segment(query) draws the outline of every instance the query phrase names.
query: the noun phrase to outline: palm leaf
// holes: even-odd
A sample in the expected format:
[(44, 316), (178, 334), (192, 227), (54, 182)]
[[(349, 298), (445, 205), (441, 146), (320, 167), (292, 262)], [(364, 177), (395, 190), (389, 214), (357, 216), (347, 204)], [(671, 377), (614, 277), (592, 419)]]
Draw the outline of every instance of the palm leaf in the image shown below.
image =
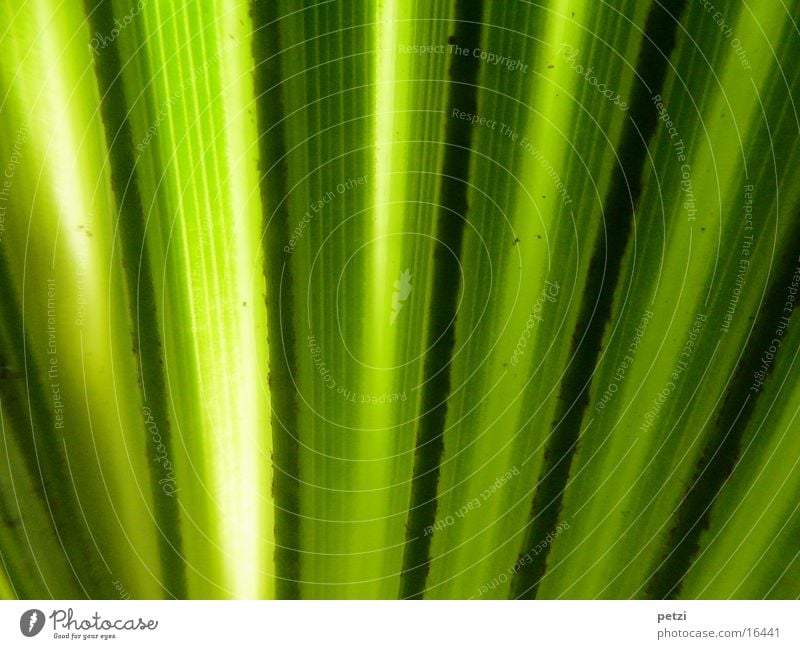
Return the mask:
[(0, 82), (0, 165), (8, 161), (0, 191), (0, 597), (348, 598), (652, 598), (797, 597), (799, 523), (796, 437), (798, 329), (792, 316), (798, 285), (797, 89), (798, 3), (727, 3), (722, 11), (692, 2), (517, 2), (369, 0), (310, 3), (206, 0), (177, 7), (151, 1), (30, 2), (2, 7)]

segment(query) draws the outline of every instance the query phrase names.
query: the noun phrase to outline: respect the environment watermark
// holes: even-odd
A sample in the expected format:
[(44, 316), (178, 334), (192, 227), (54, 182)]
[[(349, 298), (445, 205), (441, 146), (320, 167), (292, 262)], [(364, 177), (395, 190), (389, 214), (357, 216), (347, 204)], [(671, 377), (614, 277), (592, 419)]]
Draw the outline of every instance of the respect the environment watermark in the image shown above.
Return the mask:
[(487, 117), (467, 112), (454, 107), (451, 112), (451, 118), (467, 121), (474, 125), (480, 126), (499, 133), (516, 144), (537, 161), (554, 184), (564, 206), (570, 205), (573, 201), (568, 192), (565, 184), (553, 165), (547, 158), (526, 136), (522, 136), (509, 125)]

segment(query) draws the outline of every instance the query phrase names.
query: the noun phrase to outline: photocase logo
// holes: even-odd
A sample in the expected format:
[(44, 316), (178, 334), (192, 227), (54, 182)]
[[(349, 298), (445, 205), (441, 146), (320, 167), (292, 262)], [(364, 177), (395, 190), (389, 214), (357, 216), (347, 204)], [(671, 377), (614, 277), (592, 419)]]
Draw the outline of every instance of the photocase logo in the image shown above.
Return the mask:
[(399, 314), (412, 290), (411, 280), (412, 276), (408, 268), (401, 273), (398, 280), (394, 281), (393, 286), (395, 290), (392, 296), (392, 311), (390, 321), (390, 325), (394, 324)]
[(45, 622), (45, 615), (41, 610), (35, 609), (30, 609), (22, 614), (20, 621), (20, 629), (23, 635), (27, 637), (31, 637), (35, 636), (43, 629)]

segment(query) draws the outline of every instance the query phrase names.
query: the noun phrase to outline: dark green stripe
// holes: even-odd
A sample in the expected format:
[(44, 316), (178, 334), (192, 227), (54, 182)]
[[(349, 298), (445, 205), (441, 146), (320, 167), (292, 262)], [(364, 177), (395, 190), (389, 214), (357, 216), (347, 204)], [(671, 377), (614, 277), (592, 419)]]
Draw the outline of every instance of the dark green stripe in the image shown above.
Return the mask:
[[(425, 528), (435, 523), (437, 504), (436, 500), (441, 458), (444, 446), (444, 430), (451, 383), (451, 359), (455, 341), (455, 325), (461, 280), (459, 267), (465, 226), (469, 207), (467, 200), (473, 128), (466, 120), (448, 120), (445, 137), (445, 153), (441, 172), (436, 237), (431, 274), (431, 309), (424, 372), (424, 386), (416, 443), (415, 460), (400, 592), (402, 598), (422, 598), (429, 569), (431, 536), (424, 533)], [(480, 61), (475, 57), (452, 56), (449, 72), (448, 115), (456, 108), (477, 115), (477, 81)], [(472, 51), (479, 46), (482, 32), (483, 1), (457, 0), (455, 8), (455, 30), (448, 42)]]
[[(172, 437), (163, 367), (163, 350), (159, 334), (155, 293), (145, 235), (145, 220), (136, 175), (136, 162), (122, 79), (123, 67), (119, 50), (115, 41), (94, 55), (96, 71), (101, 97), (101, 112), (108, 144), (112, 186), (119, 208), (119, 236), (123, 265), (125, 269), (131, 317), (133, 349), (139, 360), (139, 382), (142, 389), (143, 403), (150, 411), (168, 455), (172, 458)], [(153, 436), (145, 429), (152, 496), (156, 519), (160, 529), (159, 546), (166, 595), (178, 599), (186, 598), (186, 578), (182, 547), (178, 499), (167, 495), (158, 480), (162, 478), (155, 459), (159, 454)], [(92, 33), (108, 34), (115, 28), (112, 3), (101, 0), (84, 0)]]
[[(794, 216), (792, 233), (777, 265), (779, 269), (767, 291), (767, 297), (759, 313), (727, 391), (721, 409), (713, 426), (713, 432), (705, 447), (689, 487), (673, 517), (674, 522), (667, 545), (670, 551), (655, 570), (646, 587), (646, 597), (652, 599), (677, 598), (682, 581), (695, 559), (700, 545), (700, 536), (708, 526), (713, 504), (730, 476), (740, 456), (742, 438), (747, 430), (760, 395), (769, 384), (769, 378), (777, 361), (768, 367), (762, 388), (755, 392), (751, 390), (756, 372), (760, 369), (762, 356), (768, 348), (782, 317), (788, 289), (798, 266), (800, 231), (800, 212)], [(791, 314), (789, 327), (799, 327), (796, 316)], [(775, 357), (792, 351), (781, 346)]]
[[(56, 428), (52, 410), (52, 403), (42, 382), (45, 374), (40, 372), (22, 325), (22, 314), (5, 254), (0, 254), (0, 365), (3, 369), (0, 379), (0, 404), (5, 430), (14, 436), (26, 466), (20, 468), (27, 471), (41, 503), (36, 504), (49, 513), (53, 533), (65, 554), (63, 559), (69, 563), (76, 582), (67, 587), (78, 596), (100, 596), (108, 592), (109, 578), (97, 555), (86, 551), (91, 547), (91, 540), (83, 523), (68, 471), (62, 443), (63, 437)], [(25, 587), (31, 575), (10, 575), (16, 587)], [(16, 526), (22, 526), (16, 511), (4, 511), (2, 515)], [(40, 597), (42, 590), (25, 593), (31, 597)], [(16, 541), (22, 547), (29, 543), (23, 536)], [(52, 584), (51, 588), (60, 589), (62, 584)], [(14, 206), (8, 208), (13, 219)], [(17, 216), (24, 219), (21, 211)]]
[(289, 195), (284, 105), (282, 96), (280, 10), (278, 1), (254, 0), (251, 4), (253, 31), (254, 76), (259, 130), (259, 146), (260, 190), (264, 213), (264, 269), (267, 291), (266, 299), (269, 346), (269, 378), (273, 439), (273, 493), (275, 505), (275, 536), (276, 596), (283, 599), (298, 599), (300, 580), (299, 533), (300, 527), (298, 421), (297, 393), (294, 386), (297, 366), (295, 334), (292, 327), (295, 304), (290, 258), (284, 247), (290, 239), (290, 218), (287, 199)]

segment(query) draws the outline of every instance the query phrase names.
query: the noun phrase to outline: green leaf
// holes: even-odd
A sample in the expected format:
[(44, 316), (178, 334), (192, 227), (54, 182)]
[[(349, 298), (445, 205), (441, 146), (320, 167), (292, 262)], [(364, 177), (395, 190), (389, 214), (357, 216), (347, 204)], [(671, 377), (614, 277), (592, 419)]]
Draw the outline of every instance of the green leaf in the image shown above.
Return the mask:
[(0, 360), (0, 598), (81, 598), (785, 598), (798, 596), (797, 368), (800, 331), (792, 313), (800, 280), (798, 156), (798, 0), (782, 3), (622, 2), (331, 1), (315, 3), (206, 0), (177, 7), (160, 2), (32, 0), (0, 11)]
[[(57, 543), (66, 564), (39, 574), (46, 587), (64, 595), (79, 592), (92, 597), (116, 597), (115, 581), (138, 597), (161, 596), (157, 546), (158, 531), (152, 524), (148, 456), (128, 320), (129, 309), (121, 262), (115, 250), (114, 200), (110, 187), (103, 127), (98, 111), (100, 97), (93, 74), (86, 17), (76, 6), (34, 2), (19, 8), (4, 5), (4, 59), (0, 71), (3, 91), (1, 160), (6, 161), (2, 242), (3, 326), (3, 401), (5, 422), (26, 462), (27, 476), (8, 474), (20, 496), (34, 489), (52, 528), (46, 531), (40, 512), (20, 522), (20, 534), (41, 533), (42, 543), (32, 548), (35, 557)], [(63, 577), (66, 565), (74, 575), (76, 586)]]
[[(156, 3), (147, 3), (119, 36), (124, 86), (144, 222), (144, 234), (158, 314), (158, 332), (163, 348), (163, 369), (173, 438), (168, 459), (176, 475), (168, 490), (178, 492), (189, 596), (197, 597), (270, 597), (274, 594), (272, 471), (270, 461), (272, 445), (264, 278), (260, 244), (262, 205), (256, 191), (258, 176), (254, 101), (248, 3), (211, 3), (184, 7), (171, 13)], [(114, 3), (118, 14), (133, 13), (138, 4)]]
[(633, 241), (626, 260), (626, 279), (617, 289), (615, 312), (597, 373), (561, 515), (570, 528), (555, 539), (539, 594), (544, 597), (640, 597), (646, 594), (665, 596), (660, 577), (674, 584), (674, 576), (657, 574), (671, 544), (670, 531), (679, 521), (682, 504), (705, 451), (727, 432), (720, 411), (724, 400), (743, 397), (734, 378), (746, 355), (753, 329), (752, 314), (758, 312), (772, 270), (769, 261), (796, 240), (797, 190), (789, 172), (795, 153), (784, 139), (797, 128), (796, 116), (782, 110), (792, 96), (779, 61), (795, 53), (799, 44), (782, 8), (765, 4), (729, 17), (734, 34), (748, 34), (750, 70), (745, 70), (733, 44), (718, 36), (719, 28), (700, 3), (688, 6), (661, 103), (653, 99), (662, 121), (653, 139)]
[[(635, 60), (648, 5), (630, 2), (619, 10), (588, 2), (521, 9), (512, 5), (490, 5), (481, 44), (482, 51), (523, 63), (524, 69), (500, 69), (482, 63), (477, 115), (488, 123), (475, 125), (468, 221), (463, 264), (465, 297), (459, 311), (456, 346), (451, 371), (454, 378), (444, 433), (445, 449), (431, 552), (430, 597), (507, 597), (510, 581), (506, 572), (520, 554), (533, 495), (547, 455), (549, 427), (560, 404), (559, 381), (571, 359), (570, 341), (579, 317), (591, 253), (601, 231), (602, 205), (597, 199), (607, 193), (616, 149), (626, 112), (587, 82), (588, 63), (600, 55), (609, 63), (593, 72), (623, 97), (628, 97)], [(520, 21), (531, 26), (530, 35), (516, 29)], [(620, 29), (631, 21), (639, 28)], [(587, 197), (582, 207), (573, 197)]]

